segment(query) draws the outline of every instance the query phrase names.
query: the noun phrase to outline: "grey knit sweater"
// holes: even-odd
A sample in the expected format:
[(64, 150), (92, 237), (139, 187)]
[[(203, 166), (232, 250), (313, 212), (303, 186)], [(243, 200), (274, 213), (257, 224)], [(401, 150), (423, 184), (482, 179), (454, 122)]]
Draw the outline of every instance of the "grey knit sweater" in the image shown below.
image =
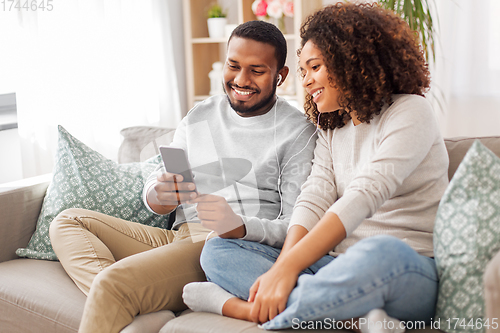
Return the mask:
[[(210, 98), (196, 105), (186, 116), (176, 130), (172, 146), (186, 149), (189, 160), (195, 176), (195, 182), (200, 193), (213, 194), (224, 197), (234, 211), (243, 218), (247, 234), (243, 239), (258, 242), (277, 247), (281, 247), (284, 241), (294, 204), (302, 186), (310, 172), (316, 138), (315, 127), (305, 119), (304, 114), (289, 104), (286, 100), (279, 98), (273, 108), (264, 115), (252, 117), (241, 117), (231, 108), (225, 95), (218, 95)], [(174, 228), (185, 222), (199, 222), (195, 206), (184, 204), (177, 208), (176, 220)], [(153, 172), (146, 182), (144, 194), (156, 182), (156, 172)]]
[(334, 256), (344, 252), (351, 246), (361, 239), (380, 234), (392, 235), (404, 241), (419, 253), (428, 257), (433, 257), (433, 245), (432, 236), (435, 217), (440, 199), (448, 184), (448, 155), (431, 107), (425, 98), (414, 95), (394, 95), (392, 105), (383, 107), (382, 112), (368, 123), (361, 123), (355, 127), (351, 121), (340, 129), (322, 131), (319, 135), (315, 151), (312, 172), (302, 189), (293, 213), (290, 225), (301, 225), (310, 231), (327, 211), (338, 215), (348, 235), (330, 254)]

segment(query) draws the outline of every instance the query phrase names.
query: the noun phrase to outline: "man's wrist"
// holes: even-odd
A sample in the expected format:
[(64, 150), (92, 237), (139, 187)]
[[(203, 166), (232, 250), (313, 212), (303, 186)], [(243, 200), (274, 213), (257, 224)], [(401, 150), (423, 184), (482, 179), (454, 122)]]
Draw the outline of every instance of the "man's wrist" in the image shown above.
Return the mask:
[(156, 192), (154, 188), (153, 183), (148, 189), (146, 196), (146, 202), (150, 209), (156, 213), (157, 214), (161, 215), (165, 215), (170, 213), (174, 211), (177, 207), (177, 205), (161, 205), (156, 198)]
[(178, 206), (172, 205), (173, 206), (160, 205), (152, 204), (148, 202), (149, 205), (152, 210), (156, 213), (160, 215), (166, 215), (172, 213), (177, 207)]
[(221, 234), (219, 234), (219, 237), (223, 238), (238, 239), (242, 238), (246, 236), (246, 228), (240, 216), (237, 217), (241, 220), (241, 222), (242, 224), (236, 228), (225, 233)]

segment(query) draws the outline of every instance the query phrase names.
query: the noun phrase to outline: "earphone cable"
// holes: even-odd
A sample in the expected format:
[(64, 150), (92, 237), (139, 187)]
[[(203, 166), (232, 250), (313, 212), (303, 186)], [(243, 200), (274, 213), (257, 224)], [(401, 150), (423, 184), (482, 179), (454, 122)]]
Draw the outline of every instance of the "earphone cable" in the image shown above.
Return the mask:
[[(277, 184), (278, 194), (280, 198), (280, 210), (276, 218), (278, 220), (283, 211), (283, 199), (281, 189), (281, 177), (286, 167), (291, 160), (295, 157), (301, 153), (306, 149), (314, 135), (318, 132), (319, 128), (319, 121), (321, 113), (318, 113), (318, 117), (316, 126), (316, 130), (313, 133), (309, 138), (305, 146), (297, 153), (290, 157), (281, 170), (277, 150), (276, 133), (277, 135), (276, 121), (277, 113), (276, 102), (274, 113), (274, 142), (276, 159), (278, 167), (278, 177)], [(306, 126), (302, 131), (297, 138), (308, 128)]]

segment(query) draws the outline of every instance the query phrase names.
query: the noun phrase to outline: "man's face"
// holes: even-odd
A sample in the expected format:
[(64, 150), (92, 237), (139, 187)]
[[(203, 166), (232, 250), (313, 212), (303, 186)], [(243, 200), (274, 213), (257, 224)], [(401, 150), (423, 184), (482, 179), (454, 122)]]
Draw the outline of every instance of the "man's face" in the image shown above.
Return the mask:
[(275, 96), (277, 77), (277, 61), (274, 47), (268, 44), (244, 38), (237, 37), (233, 37), (228, 44), (227, 56), (223, 71), (224, 84), (224, 88), (229, 100), (231, 107), (241, 116), (248, 117), (260, 115), (267, 113), (273, 106), (276, 98)]

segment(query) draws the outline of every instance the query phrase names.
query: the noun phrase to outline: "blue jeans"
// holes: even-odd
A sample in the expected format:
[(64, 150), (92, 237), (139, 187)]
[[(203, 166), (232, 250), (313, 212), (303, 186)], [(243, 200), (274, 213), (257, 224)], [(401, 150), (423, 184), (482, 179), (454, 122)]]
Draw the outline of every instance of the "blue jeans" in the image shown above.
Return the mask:
[[(343, 320), (363, 316), (371, 310), (378, 308), (384, 309), (391, 317), (406, 321), (422, 321), (429, 322), (434, 315), (438, 289), (438, 279), (436, 267), (433, 259), (420, 255), (401, 240), (392, 236), (380, 235), (361, 240), (338, 257), (325, 256), (301, 273), (296, 286), (289, 296), (286, 310), (262, 326), (266, 329), (278, 329), (291, 327), (298, 323), (313, 320)], [(241, 299), (248, 299), (249, 289), (256, 279), (270, 269), (278, 257), (280, 250), (258, 243), (235, 239), (213, 238), (206, 243), (201, 256), (201, 264), (208, 279)]]

